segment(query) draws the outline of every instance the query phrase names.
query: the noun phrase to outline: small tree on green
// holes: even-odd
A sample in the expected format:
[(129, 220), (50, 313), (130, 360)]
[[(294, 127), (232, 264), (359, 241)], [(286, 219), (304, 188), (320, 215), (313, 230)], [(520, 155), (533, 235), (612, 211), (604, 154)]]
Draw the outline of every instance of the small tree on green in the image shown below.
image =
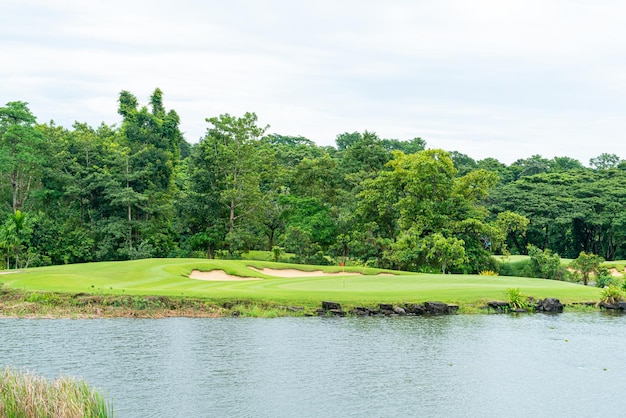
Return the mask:
[(535, 277), (538, 277), (546, 279), (559, 280), (563, 280), (565, 275), (565, 270), (561, 265), (561, 260), (560, 256), (549, 249), (544, 250), (529, 244), (527, 248), (530, 259), (531, 274)]
[(5, 257), (6, 268), (9, 269), (13, 266), (13, 268), (27, 268), (34, 255), (28, 248), (28, 243), (32, 232), (32, 228), (26, 224), (26, 214), (20, 210), (16, 210), (15, 214), (10, 214), (4, 224), (0, 226), (0, 250), (4, 253)]
[(464, 245), (465, 243), (463, 240), (452, 237), (446, 237), (439, 233), (435, 233), (425, 238), (422, 245), (422, 250), (425, 254), (426, 259), (439, 265), (444, 275), (449, 267), (459, 265), (466, 261), (466, 257)]
[(590, 274), (592, 273), (599, 274), (600, 264), (605, 261), (603, 257), (593, 254), (582, 251), (577, 258), (572, 261), (569, 265), (570, 267), (579, 271), (582, 275), (584, 285), (588, 284)]
[(27, 102), (8, 102), (5, 107), (0, 107), (0, 192), (4, 192), (6, 184), (10, 193), (11, 208), (14, 214), (18, 209), (22, 211), (28, 198), (32, 193), (34, 184), (38, 182), (42, 164), (44, 160), (45, 137), (35, 127), (36, 119), (29, 109)]
[(279, 262), (280, 260), (280, 258), (283, 252), (283, 248), (279, 246), (273, 246), (272, 249), (272, 260), (275, 262)]

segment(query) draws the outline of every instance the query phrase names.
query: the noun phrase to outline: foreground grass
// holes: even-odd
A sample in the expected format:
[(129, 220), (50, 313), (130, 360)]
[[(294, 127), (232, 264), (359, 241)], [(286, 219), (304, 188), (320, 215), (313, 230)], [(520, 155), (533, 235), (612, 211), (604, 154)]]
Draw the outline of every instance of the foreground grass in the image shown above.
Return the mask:
[[(310, 271), (343, 272), (342, 267), (333, 266), (313, 266), (243, 260), (161, 259), (149, 259), (132, 261), (92, 263), (34, 268), (22, 272), (0, 275), (7, 298), (21, 298), (32, 305), (26, 309), (14, 304), (14, 309), (7, 303), (0, 307), (0, 312), (11, 315), (22, 309), (25, 316), (33, 309), (35, 314), (71, 316), (73, 300), (75, 306), (95, 306), (95, 316), (103, 306), (119, 308), (124, 316), (123, 310), (136, 311), (146, 307), (162, 308), (162, 312), (178, 309), (178, 314), (193, 316), (193, 311), (200, 310), (203, 316), (219, 316), (234, 306), (247, 307), (241, 312), (272, 309), (279, 315), (283, 306), (300, 306), (310, 309), (319, 307), (322, 300), (332, 300), (347, 306), (374, 306), (380, 303), (417, 303), (427, 301), (439, 301), (459, 304), (462, 309), (481, 306), (490, 300), (504, 300), (507, 288), (519, 288), (523, 294), (537, 298), (554, 297), (565, 303), (599, 300), (601, 291), (596, 288), (549, 280), (514, 277), (492, 277), (473, 275), (438, 275), (395, 272), (390, 276), (381, 274), (383, 270), (345, 267), (345, 272), (359, 272), (363, 275), (346, 275), (292, 278), (283, 278), (263, 274), (249, 268), (291, 268)], [(237, 276), (263, 278), (255, 281), (201, 281), (188, 278), (193, 269), (205, 271), (217, 269)], [(69, 313), (59, 312), (60, 307), (68, 307)]]
[(84, 381), (78, 381), (72, 378), (64, 377), (52, 381), (27, 373), (22, 373), (6, 368), (4, 371), (0, 370), (0, 417), (50, 417), (79, 418), (83, 417), (92, 418), (104, 418), (113, 416), (113, 409), (98, 392), (88, 387)]

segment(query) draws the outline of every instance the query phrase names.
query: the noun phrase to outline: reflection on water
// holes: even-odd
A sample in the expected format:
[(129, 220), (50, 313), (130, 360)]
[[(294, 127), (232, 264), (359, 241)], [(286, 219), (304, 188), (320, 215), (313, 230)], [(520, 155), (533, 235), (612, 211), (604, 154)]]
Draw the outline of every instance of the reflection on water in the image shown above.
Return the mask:
[(82, 377), (113, 400), (117, 416), (262, 417), (378, 416), (478, 417), (493, 414), (511, 416), (580, 416), (621, 415), (626, 407), (621, 386), (617, 385), (626, 371), (626, 317), (595, 314), (566, 314), (554, 316), (536, 314), (516, 317), (504, 315), (451, 316), (428, 318), (365, 318), (195, 319), (191, 318), (60, 320), (0, 319), (0, 366), (8, 365), (53, 377), (63, 374)]

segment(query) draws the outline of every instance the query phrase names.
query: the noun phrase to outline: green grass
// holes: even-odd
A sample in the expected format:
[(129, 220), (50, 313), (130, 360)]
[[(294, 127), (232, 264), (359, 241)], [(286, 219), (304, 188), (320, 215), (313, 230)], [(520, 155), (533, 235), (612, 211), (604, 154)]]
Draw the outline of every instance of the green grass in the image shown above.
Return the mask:
[(624, 271), (626, 267), (626, 260), (616, 260), (612, 261), (607, 261), (601, 264), (605, 267), (608, 268), (615, 268), (620, 271)]
[[(383, 270), (347, 266), (344, 270), (365, 273), (357, 276), (337, 276), (294, 278), (280, 278), (259, 273), (247, 267), (292, 268), (311, 271), (341, 272), (341, 266), (316, 266), (244, 260), (156, 259), (132, 261), (92, 263), (34, 268), (18, 273), (0, 275), (0, 279), (6, 287), (26, 291), (123, 295), (142, 295), (180, 297), (199, 297), (219, 303), (226, 301), (245, 301), (249, 303), (284, 305), (319, 306), (322, 300), (331, 300), (348, 305), (373, 305), (380, 303), (420, 302), (434, 300), (463, 305), (477, 305), (490, 300), (504, 300), (507, 288), (519, 288), (524, 294), (538, 298), (553, 297), (559, 298), (564, 303), (600, 300), (600, 289), (563, 282), (515, 277), (491, 277), (475, 275), (443, 275), (397, 272), (392, 276), (377, 275)], [(189, 279), (188, 274), (195, 269), (206, 271), (217, 269), (242, 277), (259, 277), (265, 279), (258, 281), (204, 281)]]
[(526, 255), (511, 255), (507, 256), (501, 255), (494, 256), (494, 258), (500, 262), (506, 263), (507, 262), (516, 262), (530, 259), (530, 257)]
[(78, 381), (69, 377), (62, 377), (53, 381), (49, 381), (44, 378), (27, 373), (22, 373), (7, 368), (0, 371), (0, 417), (58, 417), (77, 418), (81, 417), (96, 418), (113, 417), (113, 409), (98, 392), (88, 387), (84, 381)]

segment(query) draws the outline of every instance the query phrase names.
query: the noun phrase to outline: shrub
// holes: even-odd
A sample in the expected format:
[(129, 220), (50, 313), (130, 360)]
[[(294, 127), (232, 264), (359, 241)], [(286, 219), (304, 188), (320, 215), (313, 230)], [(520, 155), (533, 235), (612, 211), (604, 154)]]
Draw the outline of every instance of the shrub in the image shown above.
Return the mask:
[(506, 294), (508, 298), (508, 302), (512, 309), (524, 309), (529, 310), (530, 308), (529, 298), (521, 293), (520, 288), (510, 288), (506, 290)]
[(530, 266), (530, 260), (523, 260), (515, 262), (504, 262), (500, 264), (499, 274), (502, 276), (531, 277), (529, 275), (531, 271)]
[(321, 251), (317, 251), (316, 253), (312, 254), (297, 255), (292, 258), (290, 262), (298, 264), (325, 265), (330, 265), (334, 263)]
[(457, 271), (464, 274), (473, 274), (488, 270), (499, 272), (499, 262), (492, 255), (489, 251), (484, 250), (480, 247), (468, 245), (466, 248), (467, 261), (455, 269), (455, 273)]
[(528, 253), (530, 257), (530, 265), (532, 277), (537, 277), (556, 280), (563, 280), (566, 275), (566, 269), (561, 264), (561, 260), (558, 254), (554, 253), (548, 249), (544, 251), (532, 245), (528, 245)]
[(479, 273), (482, 276), (498, 276), (500, 275), (496, 272), (492, 270), (484, 270)]
[(416, 271), (420, 273), (431, 274), (442, 274), (441, 269), (437, 268), (439, 267), (423, 264), (425, 265), (421, 265), (414, 269)]
[(272, 249), (272, 260), (275, 262), (279, 262), (280, 260), (281, 255), (283, 254), (284, 250), (282, 247), (278, 246), (273, 246)]
[(596, 283), (596, 287), (603, 288), (613, 285), (618, 287), (621, 283), (621, 281), (618, 277), (613, 277), (610, 271), (605, 267), (599, 267), (597, 272)]
[(611, 285), (603, 289), (601, 297), (602, 302), (610, 304), (614, 304), (622, 300), (624, 296), (623, 291), (615, 285)]

